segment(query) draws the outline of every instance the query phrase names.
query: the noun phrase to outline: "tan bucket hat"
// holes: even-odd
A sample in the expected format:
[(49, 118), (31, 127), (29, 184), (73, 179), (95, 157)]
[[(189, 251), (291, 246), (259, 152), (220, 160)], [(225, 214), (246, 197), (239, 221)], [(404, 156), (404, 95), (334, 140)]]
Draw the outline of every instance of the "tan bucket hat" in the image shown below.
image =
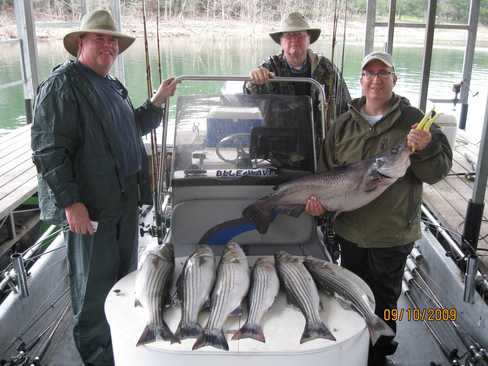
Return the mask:
[(270, 37), (277, 43), (280, 44), (281, 35), (285, 32), (294, 32), (307, 31), (310, 35), (310, 44), (314, 43), (318, 38), (322, 30), (318, 28), (311, 28), (305, 18), (301, 13), (295, 12), (289, 14), (282, 22), (278, 31), (273, 32), (269, 33)]
[(111, 14), (107, 10), (99, 9), (90, 12), (84, 15), (81, 21), (80, 29), (77, 31), (71, 32), (65, 35), (63, 41), (65, 49), (72, 55), (76, 57), (78, 52), (78, 38), (88, 33), (96, 33), (110, 35), (119, 39), (119, 55), (123, 52), (134, 42), (135, 38), (126, 35), (117, 31), (116, 26)]

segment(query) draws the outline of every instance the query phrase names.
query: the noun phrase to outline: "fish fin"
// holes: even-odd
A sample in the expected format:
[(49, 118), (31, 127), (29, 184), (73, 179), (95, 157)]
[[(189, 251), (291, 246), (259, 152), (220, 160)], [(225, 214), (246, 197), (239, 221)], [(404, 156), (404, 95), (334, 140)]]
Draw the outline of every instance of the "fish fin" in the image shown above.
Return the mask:
[(203, 332), (201, 325), (197, 322), (181, 323), (181, 321), (175, 334), (175, 336), (180, 339), (196, 338), (200, 337)]
[(322, 338), (335, 341), (336, 339), (324, 323), (321, 321), (319, 322), (311, 323), (307, 322), (303, 333), (300, 342), (301, 344), (314, 339)]
[(391, 336), (391, 337), (395, 336), (395, 333), (387, 323), (382, 319), (376, 315), (374, 315), (374, 320), (369, 325), (368, 323), (368, 328), (370, 336), (371, 344), (375, 345), (378, 339), (382, 336)]
[(139, 299), (136, 298), (134, 302), (134, 307), (142, 307), (142, 304)]
[(260, 325), (256, 324), (250, 324), (246, 323), (242, 328), (235, 332), (232, 338), (232, 340), (236, 340), (248, 338), (251, 338), (261, 342), (265, 343), (265, 339), (262, 327)]
[(172, 343), (180, 343), (180, 341), (169, 329), (166, 324), (161, 324), (163, 325), (157, 326), (147, 325), (143, 331), (136, 345), (138, 346), (159, 341), (163, 340), (165, 341), (169, 341)]
[(183, 295), (184, 275), (185, 269), (186, 267), (184, 266), (178, 277), (176, 281), (176, 289), (175, 296), (181, 303), (183, 300)]
[(305, 205), (301, 204), (299, 205), (292, 205), (280, 206), (276, 207), (275, 211), (285, 214), (292, 217), (298, 217), (303, 213), (305, 209)]
[(201, 310), (203, 310), (210, 309), (211, 307), (211, 300), (209, 295), (203, 304)]
[(228, 344), (222, 329), (205, 329), (203, 332), (193, 345), (192, 350), (196, 350), (203, 347), (208, 346), (212, 346), (212, 347), (228, 351), (229, 349)]
[(353, 310), (358, 311), (358, 309), (349, 301), (340, 296), (336, 295), (335, 298), (342, 308), (346, 310)]
[(270, 224), (274, 219), (273, 210), (273, 204), (267, 199), (261, 199), (248, 206), (243, 210), (242, 215), (256, 225), (256, 229), (259, 233), (264, 234), (266, 233), (268, 229)]
[(229, 317), (238, 317), (242, 315), (242, 306), (240, 305), (234, 309), (229, 315)]
[(338, 216), (342, 211), (335, 211), (333, 214), (331, 221), (332, 224), (335, 223), (335, 219), (336, 220)]

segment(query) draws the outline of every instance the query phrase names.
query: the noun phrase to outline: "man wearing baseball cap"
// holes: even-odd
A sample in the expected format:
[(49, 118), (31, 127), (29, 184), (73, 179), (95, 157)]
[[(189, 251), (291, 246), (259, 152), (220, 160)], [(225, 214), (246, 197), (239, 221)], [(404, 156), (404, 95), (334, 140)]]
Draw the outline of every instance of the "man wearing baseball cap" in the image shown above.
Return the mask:
[(152, 202), (149, 190), (147, 158), (141, 136), (159, 125), (167, 98), (174, 94), (176, 83), (173, 78), (164, 81), (150, 100), (146, 101), (141, 107), (134, 109), (124, 86), (109, 74), (116, 58), (132, 44), (136, 39), (118, 31), (110, 13), (105, 10), (96, 10), (84, 15), (79, 30), (66, 34), (64, 41), (65, 49), (76, 58), (56, 67), (48, 78), (40, 86), (36, 97), (32, 133), (33, 158), (38, 171), (38, 188), (42, 219), (51, 223), (68, 225), (70, 230), (65, 232), (68, 254), (71, 297), (74, 316), (74, 340), (85, 365), (114, 365), (109, 326), (104, 314), (104, 301), (111, 287), (122, 277), (137, 268), (138, 205)]
[[(401, 293), (402, 278), (407, 257), (417, 240), (421, 238), (420, 225), (420, 212), (423, 183), (434, 184), (446, 176), (452, 166), (452, 152), (446, 137), (435, 124), (429, 132), (414, 129), (424, 114), (410, 104), (407, 99), (394, 93), (393, 89), (398, 80), (391, 55), (384, 52), (372, 52), (363, 58), (360, 82), (363, 96), (352, 101), (350, 109), (336, 120), (329, 131), (323, 147), (323, 170), (327, 171), (333, 168), (382, 155), (405, 144), (410, 151), (410, 166), (406, 173), (371, 203), (356, 210), (339, 214), (333, 225), (341, 250), (341, 265), (360, 276), (371, 287), (376, 303), (375, 313), (384, 320), (384, 311), (397, 308), (397, 301)], [(393, 336), (381, 336), (374, 346), (370, 347), (368, 366), (390, 365), (392, 361), (386, 356), (394, 354), (398, 345)], [(324, 215), (326, 208), (315, 198), (310, 198), (306, 204), (306, 212), (314, 216)], [(392, 330), (396, 332), (395, 320), (385, 319)]]
[[(322, 30), (310, 26), (304, 16), (296, 11), (284, 18), (279, 29), (268, 34), (282, 48), (281, 53), (270, 57), (257, 68), (250, 71), (250, 77), (253, 81), (246, 84), (246, 90), (251, 93), (272, 94), (311, 95), (314, 107), (314, 121), (319, 121), (319, 111), (317, 90), (310, 88), (310, 84), (300, 83), (266, 83), (272, 76), (286, 77), (308, 77), (314, 79), (324, 86), (326, 95), (333, 102), (327, 107), (333, 110), (331, 116), (333, 117), (347, 111), (348, 105), (351, 99), (347, 86), (333, 63), (325, 57), (317, 54), (310, 49), (310, 45), (314, 43), (319, 37)], [(315, 132), (321, 137), (320, 131)]]

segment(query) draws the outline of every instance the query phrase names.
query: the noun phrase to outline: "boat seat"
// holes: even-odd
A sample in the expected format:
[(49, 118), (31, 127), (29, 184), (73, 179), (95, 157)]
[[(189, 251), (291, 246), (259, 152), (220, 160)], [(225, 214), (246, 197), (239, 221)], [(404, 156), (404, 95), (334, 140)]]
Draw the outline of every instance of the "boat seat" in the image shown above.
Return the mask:
[[(242, 219), (242, 212), (244, 208), (253, 203), (255, 199), (246, 198), (218, 199), (191, 199), (176, 203), (173, 208), (171, 221), (172, 233), (172, 241), (175, 247), (183, 245), (194, 245), (198, 243), (224, 245), (231, 239), (243, 245), (302, 245), (310, 241), (316, 226), (313, 218), (305, 214), (295, 218), (285, 215), (278, 215), (271, 224), (266, 234), (259, 234), (251, 224)], [(205, 242), (205, 237), (212, 238), (212, 242)]]

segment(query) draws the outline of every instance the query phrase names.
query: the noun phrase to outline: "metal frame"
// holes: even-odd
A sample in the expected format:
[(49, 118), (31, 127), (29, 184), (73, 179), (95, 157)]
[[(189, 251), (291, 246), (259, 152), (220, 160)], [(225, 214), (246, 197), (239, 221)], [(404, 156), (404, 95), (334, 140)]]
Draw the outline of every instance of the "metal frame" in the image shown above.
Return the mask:
[[(364, 52), (364, 56), (374, 50), (374, 35), (375, 27), (388, 27), (388, 42), (385, 48), (386, 52), (393, 53), (394, 27), (413, 28), (426, 28), (426, 41), (424, 49), (421, 92), (421, 96), (419, 102), (419, 109), (425, 110), (427, 98), (433, 41), (433, 37), (435, 29), (451, 29), (468, 31), (463, 64), (463, 80), (461, 88), (460, 101), (462, 106), (459, 121), (459, 129), (465, 129), (468, 106), (469, 89), (471, 78), (480, 7), (480, 0), (470, 0), (470, 7), (468, 24), (459, 25), (445, 24), (435, 24), (435, 16), (437, 4), (437, 0), (428, 0), (429, 6), (427, 24), (417, 23), (413, 23), (395, 22), (396, 4), (396, 0), (390, 0), (390, 5), (389, 22), (376, 22), (376, 0), (368, 0), (367, 3)], [(436, 99), (436, 103), (452, 103), (454, 99)]]
[(27, 123), (32, 122), (32, 114), (33, 102), (37, 88), (39, 84), (38, 61), (38, 53), (37, 53), (35, 25), (32, 15), (32, 5), (30, 0), (15, 0), (14, 4), (18, 35), (21, 40), (20, 44), (21, 48), (22, 62), (22, 73), (24, 92), (24, 98), (25, 102)]
[[(158, 184), (158, 196), (165, 192), (163, 188), (163, 184), (166, 180), (166, 159), (167, 149), (166, 142), (168, 125), (169, 109), (169, 104), (167, 104), (164, 110), (163, 119), (162, 153), (162, 157), (160, 160), (160, 174)], [(175, 78), (176, 82), (191, 81), (252, 81), (248, 76), (228, 76), (208, 75), (204, 76), (196, 75), (183, 75)], [(323, 112), (325, 109), (326, 97), (325, 92), (321, 84), (314, 79), (293, 77), (274, 77), (267, 82), (305, 82), (310, 84), (319, 90), (320, 105)], [(314, 171), (316, 172), (318, 168), (318, 158), (314, 137), (313, 141), (314, 159)], [(324, 113), (321, 113), (322, 139), (325, 139), (325, 127), (326, 129)], [(313, 127), (312, 129), (315, 138), (315, 131)]]

